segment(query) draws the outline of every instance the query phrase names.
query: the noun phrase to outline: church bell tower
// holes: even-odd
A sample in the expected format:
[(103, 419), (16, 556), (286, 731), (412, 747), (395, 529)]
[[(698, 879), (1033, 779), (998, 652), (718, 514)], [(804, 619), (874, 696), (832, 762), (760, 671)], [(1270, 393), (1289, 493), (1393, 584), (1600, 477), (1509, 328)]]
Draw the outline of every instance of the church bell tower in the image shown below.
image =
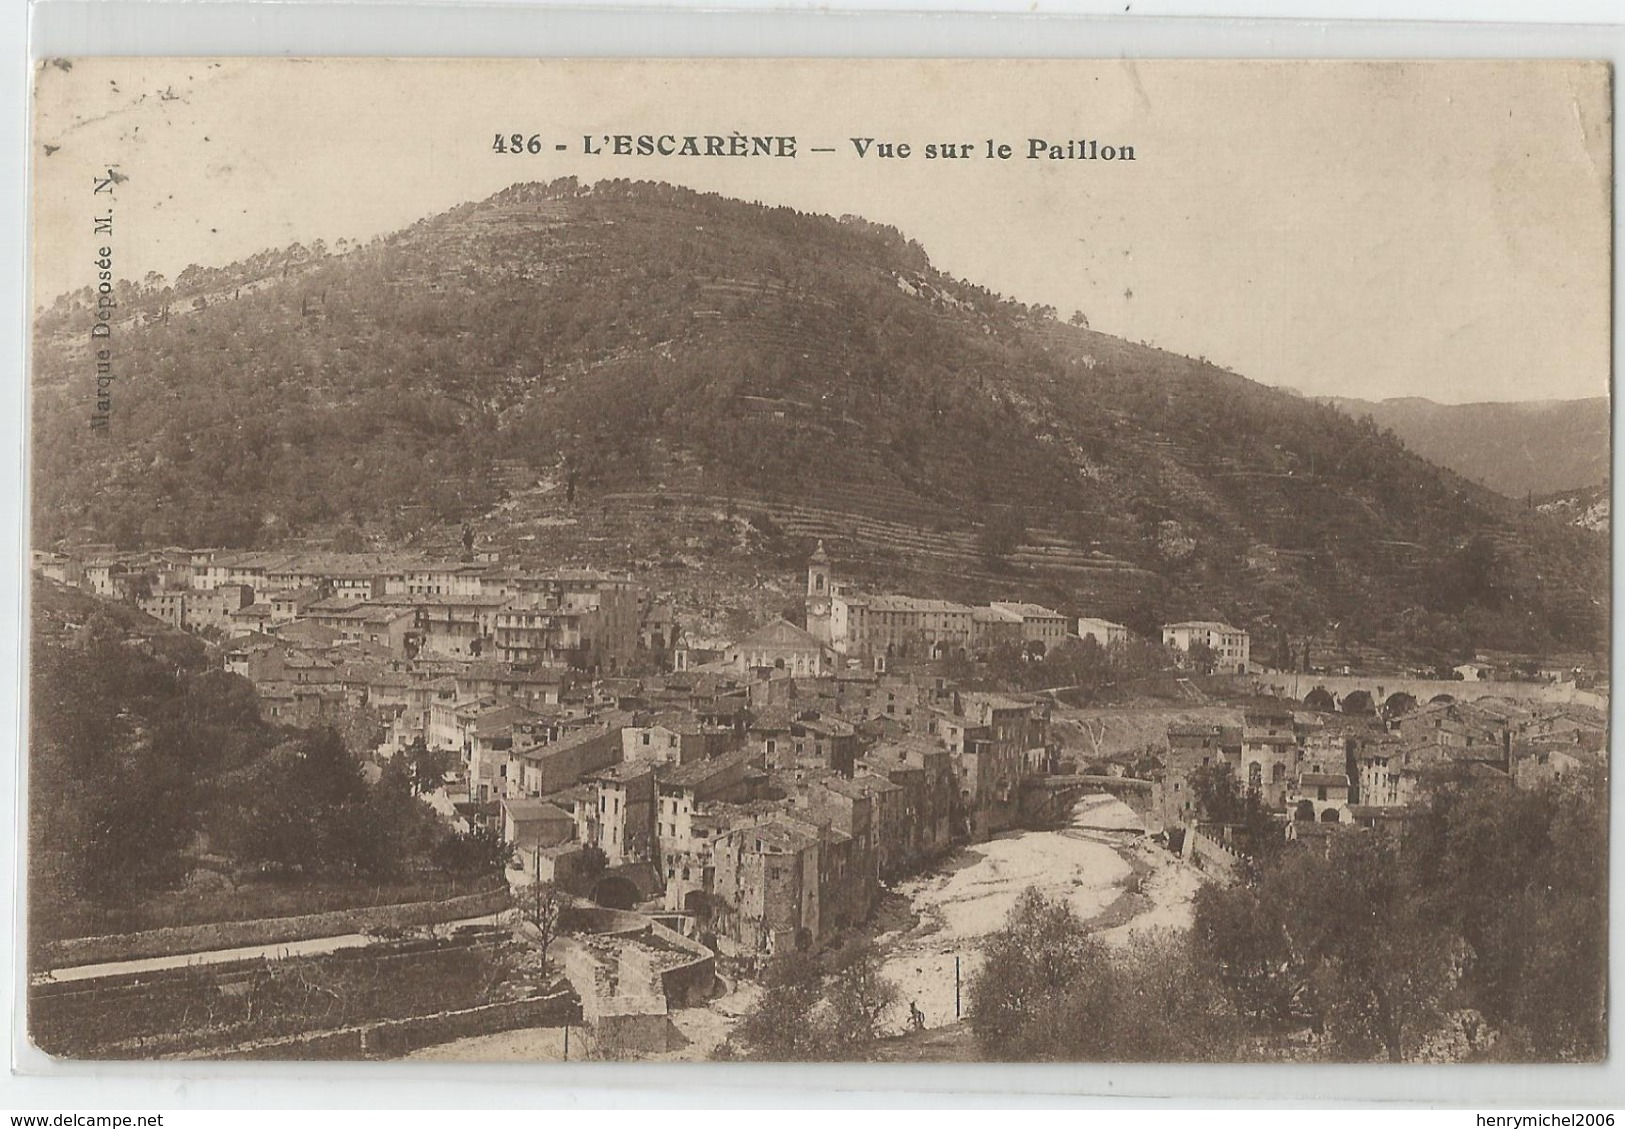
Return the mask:
[(808, 561), (805, 601), (805, 612), (806, 630), (821, 642), (827, 644), (832, 642), (831, 610), (833, 593), (829, 559), (820, 540)]

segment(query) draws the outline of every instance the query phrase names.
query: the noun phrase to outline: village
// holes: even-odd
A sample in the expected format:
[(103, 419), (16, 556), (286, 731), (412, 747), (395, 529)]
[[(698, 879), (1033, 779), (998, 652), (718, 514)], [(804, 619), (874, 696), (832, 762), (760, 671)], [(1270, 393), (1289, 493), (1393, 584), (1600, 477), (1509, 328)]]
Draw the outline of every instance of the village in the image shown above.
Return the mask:
[[(746, 979), (776, 954), (819, 951), (871, 923), (888, 892), (923, 875), (976, 844), (1004, 843), (1013, 854), (985, 878), (1013, 898), (1014, 884), (1068, 871), (1067, 850), (1097, 851), (1068, 882), (1105, 906), (1132, 867), (1159, 874), (1160, 894), (1139, 907), (1156, 919), (1187, 923), (1191, 894), (1202, 881), (1224, 881), (1261, 836), (1323, 845), (1332, 835), (1398, 833), (1437, 783), (1473, 774), (1531, 788), (1606, 757), (1606, 690), (1578, 685), (1574, 669), (1500, 682), (1485, 664), (1466, 665), (1453, 679), (1273, 671), (1253, 663), (1249, 631), (1216, 621), (1169, 622), (1156, 640), (1136, 639), (1126, 626), (1011, 599), (979, 605), (854, 589), (819, 543), (807, 559), (800, 623), (776, 617), (721, 648), (689, 646), (677, 608), (630, 577), (584, 568), (526, 568), (475, 558), (441, 561), (356, 553), (186, 551), (34, 555), (37, 580), (74, 586), (206, 640), (219, 667), (250, 682), (264, 721), (304, 729), (347, 724), (371, 743), (353, 750), (372, 780), (395, 758), (443, 758), (422, 799), (458, 832), (500, 835), (515, 894), (542, 882), (578, 892), (580, 902), (665, 937), (652, 988), (626, 989), (626, 961), (646, 961), (646, 945), (563, 938), (565, 964), (589, 1022), (617, 1030), (620, 1053), (662, 1054), (677, 1044), (667, 1010), (710, 1000), (720, 968)], [(1130, 645), (1161, 647), (1180, 700), (1107, 708), (1078, 707), (1063, 692), (973, 689), (953, 677), (998, 650), (1034, 660), (1067, 645), (1113, 652)], [(957, 984), (949, 1011), (942, 951), (899, 957), (914, 1025), (950, 1021), (962, 1013)], [(1267, 822), (1212, 809), (1214, 773), (1224, 773)], [(1081, 824), (1095, 842), (1029, 839)]]

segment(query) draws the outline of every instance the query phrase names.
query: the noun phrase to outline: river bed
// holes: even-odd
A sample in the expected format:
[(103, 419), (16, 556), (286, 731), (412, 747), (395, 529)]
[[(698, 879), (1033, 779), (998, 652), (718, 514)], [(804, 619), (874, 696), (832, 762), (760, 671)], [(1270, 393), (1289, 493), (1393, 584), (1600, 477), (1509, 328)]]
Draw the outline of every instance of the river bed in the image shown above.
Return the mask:
[(969, 1003), (966, 987), (977, 968), (979, 939), (999, 929), (1020, 893), (1029, 887), (1068, 902), (1084, 921), (1094, 923), (1108, 941), (1120, 944), (1138, 929), (1153, 926), (1180, 928), (1189, 926), (1191, 900), (1200, 881), (1195, 871), (1145, 839), (1142, 822), (1128, 806), (1110, 795), (1085, 796), (1073, 809), (1068, 826), (1048, 831), (1017, 831), (965, 848), (932, 873), (899, 884), (891, 896), (888, 917), (902, 920), (876, 935), (876, 943), (885, 955), (883, 974), (898, 986), (901, 999), (889, 1025), (899, 1033), (908, 1026), (910, 1002), (923, 1013), (926, 1028), (955, 1022)]
[[(1073, 809), (1067, 826), (1047, 831), (1013, 831), (958, 851), (928, 873), (902, 883), (886, 894), (871, 930), (884, 957), (883, 974), (899, 987), (900, 1001), (887, 1020), (893, 1034), (908, 1029), (910, 1002), (922, 1011), (927, 1028), (948, 1025), (956, 1020), (956, 957), (958, 961), (958, 1001), (961, 1014), (969, 1002), (968, 985), (978, 966), (979, 940), (1000, 928), (1020, 893), (1030, 886), (1065, 900), (1111, 944), (1124, 944), (1139, 930), (1156, 927), (1183, 929), (1190, 925), (1192, 900), (1201, 882), (1200, 873), (1145, 837), (1141, 821), (1129, 807), (1110, 795), (1085, 796)], [(720, 1045), (759, 993), (759, 986), (745, 981), (705, 1007), (676, 1010), (671, 1016), (688, 1045), (653, 1059), (669, 1061), (704, 1060)], [(413, 1057), (485, 1060), (555, 1060), (562, 1057), (562, 1031), (545, 1030), (504, 1033), (423, 1051)]]

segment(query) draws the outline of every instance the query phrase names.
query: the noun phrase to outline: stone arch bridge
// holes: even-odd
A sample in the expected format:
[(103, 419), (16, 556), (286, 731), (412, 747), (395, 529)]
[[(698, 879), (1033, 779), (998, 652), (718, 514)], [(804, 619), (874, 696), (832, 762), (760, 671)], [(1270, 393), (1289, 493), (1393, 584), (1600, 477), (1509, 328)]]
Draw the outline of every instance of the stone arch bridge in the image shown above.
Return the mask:
[(1327, 691), (1340, 709), (1345, 698), (1358, 691), (1366, 692), (1378, 708), (1394, 694), (1403, 693), (1424, 704), (1441, 695), (1448, 695), (1459, 702), (1491, 697), (1523, 702), (1572, 703), (1607, 710), (1607, 698), (1593, 691), (1579, 689), (1571, 683), (1478, 681), (1464, 681), (1376, 675), (1320, 675), (1289, 672), (1268, 672), (1255, 675), (1255, 682), (1261, 691), (1304, 703), (1306, 698), (1317, 689)]
[(1129, 806), (1144, 823), (1148, 831), (1155, 830), (1155, 785), (1152, 781), (1135, 778), (1088, 774), (1069, 775), (1033, 775), (1022, 777), (1020, 797), (1022, 821), (1028, 825), (1047, 825), (1060, 821), (1083, 796), (1095, 794), (1111, 794)]

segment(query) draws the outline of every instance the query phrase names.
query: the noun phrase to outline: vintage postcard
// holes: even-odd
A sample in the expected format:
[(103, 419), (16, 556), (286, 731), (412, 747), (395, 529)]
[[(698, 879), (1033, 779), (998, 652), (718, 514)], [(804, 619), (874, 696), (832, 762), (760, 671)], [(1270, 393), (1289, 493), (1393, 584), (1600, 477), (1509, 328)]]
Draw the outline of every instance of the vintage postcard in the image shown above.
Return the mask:
[(27, 875), (28, 1030), (36, 1047), (58, 1058), (1004, 1062), (1597, 1062), (1607, 1055), (1611, 71), (1591, 62), (624, 61), (73, 58), (42, 61), (34, 73)]

